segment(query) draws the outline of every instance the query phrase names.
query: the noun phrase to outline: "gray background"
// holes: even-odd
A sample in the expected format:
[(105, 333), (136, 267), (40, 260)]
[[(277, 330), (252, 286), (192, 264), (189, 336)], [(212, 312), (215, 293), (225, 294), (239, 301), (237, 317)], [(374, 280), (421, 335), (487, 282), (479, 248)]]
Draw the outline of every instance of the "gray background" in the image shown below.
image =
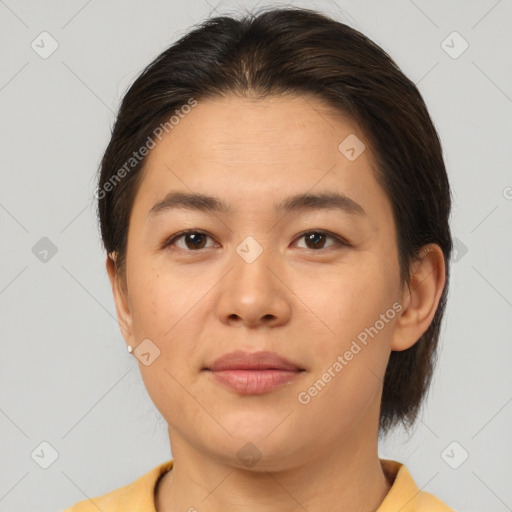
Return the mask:
[[(257, 2), (171, 1), (43, 1), (0, 0), (0, 134), (1, 154), (0, 222), (2, 246), (0, 265), (1, 350), (0, 375), (0, 511), (56, 511), (88, 497), (94, 497), (124, 485), (171, 457), (165, 423), (146, 393), (135, 359), (127, 353), (118, 325), (95, 218), (94, 179), (122, 95), (145, 65), (192, 26), (211, 14), (237, 13)], [(452, 226), (458, 248), (453, 263), (449, 304), (443, 329), (440, 360), (426, 406), (410, 438), (400, 430), (380, 445), (380, 455), (406, 463), (419, 487), (432, 492), (459, 511), (503, 512), (512, 509), (512, 380), (510, 366), (512, 359), (512, 288), (510, 223), (512, 216), (511, 136), (512, 132), (512, 1), (343, 1), (327, 1), (293, 3), (320, 9), (364, 32), (391, 55), (422, 92), (441, 137), (454, 195)], [(45, 30), (59, 44), (56, 51), (45, 59), (31, 47), (33, 40), (39, 52), (52, 48)], [(39, 466), (51, 463), (53, 450), (57, 458), (46, 470)], [(466, 40), (470, 47), (456, 58)]]

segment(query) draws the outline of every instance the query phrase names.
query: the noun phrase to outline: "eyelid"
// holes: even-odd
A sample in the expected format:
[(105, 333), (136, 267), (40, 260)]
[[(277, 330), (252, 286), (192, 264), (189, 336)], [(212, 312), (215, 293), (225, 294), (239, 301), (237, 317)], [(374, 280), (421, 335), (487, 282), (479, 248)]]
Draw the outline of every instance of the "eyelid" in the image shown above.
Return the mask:
[[(305, 249), (314, 252), (319, 252), (338, 246), (352, 247), (352, 244), (343, 237), (327, 230), (321, 229), (313, 229), (315, 228), (303, 231), (294, 237), (294, 241), (300, 239), (310, 233), (316, 233), (325, 235), (326, 237), (334, 239), (336, 243), (334, 245), (320, 249), (311, 249), (307, 248)], [(183, 230), (173, 235), (169, 238), (165, 240), (162, 246), (162, 250), (172, 245), (178, 239), (191, 233), (204, 235), (214, 240), (214, 238), (208, 233), (199, 229), (195, 229), (191, 229)], [(185, 250), (185, 252), (201, 252), (201, 248), (197, 250)]]

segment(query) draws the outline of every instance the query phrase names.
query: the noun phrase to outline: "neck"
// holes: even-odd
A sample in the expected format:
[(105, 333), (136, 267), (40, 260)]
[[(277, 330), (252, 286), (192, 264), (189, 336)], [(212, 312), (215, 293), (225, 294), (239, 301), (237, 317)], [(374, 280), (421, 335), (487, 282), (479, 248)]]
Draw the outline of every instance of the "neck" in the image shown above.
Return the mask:
[(266, 471), (258, 470), (256, 465), (251, 469), (240, 468), (235, 464), (219, 463), (219, 459), (208, 456), (195, 450), (173, 431), (172, 435), (173, 469), (163, 477), (158, 487), (155, 504), (158, 512), (174, 512), (180, 510), (200, 510), (204, 512), (216, 512), (227, 509), (234, 512), (272, 512), (276, 510), (291, 512), (300, 509), (310, 512), (331, 511), (369, 512), (376, 511), (389, 491), (390, 485), (379, 461), (376, 435), (373, 443), (360, 436), (345, 442), (343, 446), (317, 452), (316, 456), (309, 456), (305, 453), (300, 461), (288, 466)]

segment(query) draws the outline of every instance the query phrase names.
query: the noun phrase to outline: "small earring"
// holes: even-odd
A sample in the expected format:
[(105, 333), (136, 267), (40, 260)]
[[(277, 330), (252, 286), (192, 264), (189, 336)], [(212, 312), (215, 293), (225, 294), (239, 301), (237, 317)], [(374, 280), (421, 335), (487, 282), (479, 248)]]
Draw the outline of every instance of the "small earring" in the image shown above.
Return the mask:
[(132, 353), (133, 351), (133, 349), (131, 345), (130, 344), (127, 348), (129, 353)]

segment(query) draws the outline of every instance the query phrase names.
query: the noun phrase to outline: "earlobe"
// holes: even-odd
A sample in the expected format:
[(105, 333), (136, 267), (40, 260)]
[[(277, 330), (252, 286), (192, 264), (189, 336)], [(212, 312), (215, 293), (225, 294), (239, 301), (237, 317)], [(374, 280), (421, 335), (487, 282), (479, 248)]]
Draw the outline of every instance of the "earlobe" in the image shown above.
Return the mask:
[(430, 244), (423, 247), (420, 252), (420, 256), (411, 265), (409, 286), (404, 285), (402, 296), (403, 309), (397, 320), (391, 345), (391, 349), (395, 351), (406, 350), (415, 344), (429, 327), (435, 315), (445, 284), (445, 263), (443, 251), (437, 244)]
[(114, 252), (108, 254), (106, 260), (106, 268), (109, 278), (115, 303), (119, 326), (123, 336), (128, 345), (134, 345), (132, 323), (132, 317), (128, 300), (127, 288), (124, 283), (121, 283), (121, 279), (117, 271), (116, 262), (116, 253)]

